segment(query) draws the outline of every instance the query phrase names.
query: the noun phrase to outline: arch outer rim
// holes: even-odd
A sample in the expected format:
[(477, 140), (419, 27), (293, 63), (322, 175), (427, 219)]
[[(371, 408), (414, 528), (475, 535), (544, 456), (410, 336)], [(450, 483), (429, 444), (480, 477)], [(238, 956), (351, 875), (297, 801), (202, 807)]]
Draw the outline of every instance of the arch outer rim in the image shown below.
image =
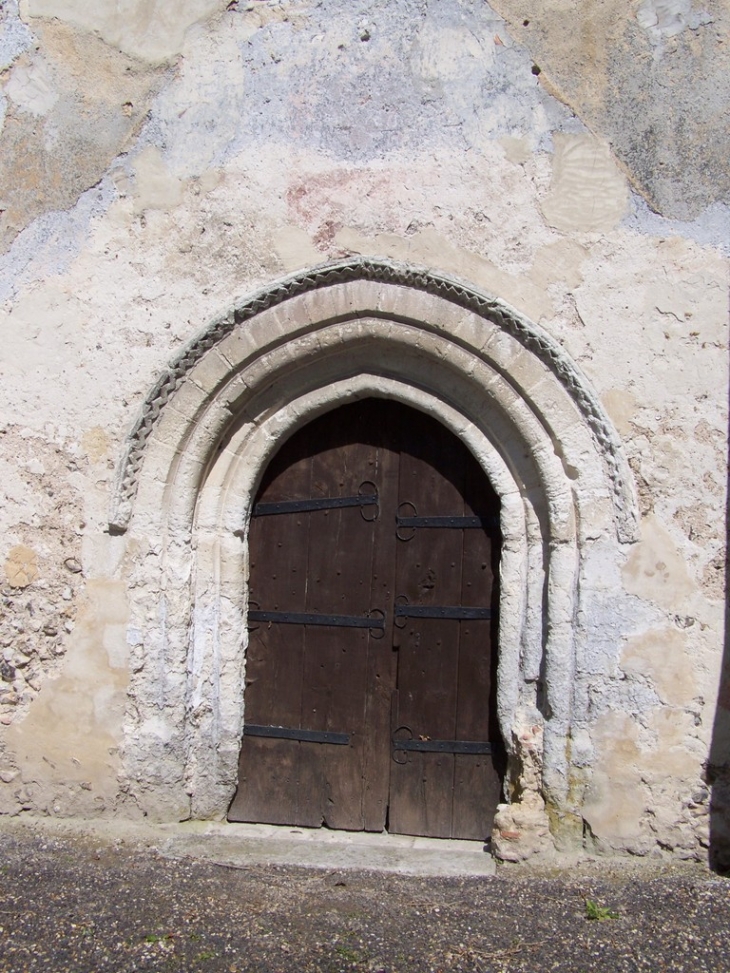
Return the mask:
[(578, 367), (554, 338), (505, 302), (490, 296), (458, 278), (383, 258), (352, 257), (328, 263), (284, 277), (255, 292), (214, 320), (180, 350), (150, 390), (127, 437), (116, 480), (109, 523), (110, 530), (123, 534), (129, 525), (147, 441), (163, 410), (189, 373), (206, 354), (242, 324), (264, 311), (284, 303), (288, 300), (322, 288), (361, 281), (406, 287), (427, 293), (463, 308), (495, 324), (537, 357), (562, 384), (586, 422), (605, 464), (612, 491), (618, 540), (624, 543), (636, 541), (638, 531), (638, 509), (629, 467), (619, 438), (597, 395)]

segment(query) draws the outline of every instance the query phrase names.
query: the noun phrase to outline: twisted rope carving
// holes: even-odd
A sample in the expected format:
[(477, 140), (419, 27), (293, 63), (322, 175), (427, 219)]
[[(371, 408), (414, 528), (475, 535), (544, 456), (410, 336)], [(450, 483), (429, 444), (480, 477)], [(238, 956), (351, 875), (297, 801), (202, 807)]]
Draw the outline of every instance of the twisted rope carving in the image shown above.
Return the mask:
[(261, 312), (307, 292), (334, 285), (362, 280), (408, 287), (435, 295), (491, 321), (533, 353), (552, 371), (572, 398), (588, 425), (604, 461), (611, 484), (620, 541), (631, 541), (636, 537), (637, 519), (633, 490), (622, 474), (621, 444), (599, 401), (576, 366), (552, 338), (499, 301), (491, 298), (454, 279), (424, 270), (387, 261), (367, 258), (352, 258), (289, 277), (259, 292), (212, 324), (183, 348), (152, 388), (129, 435), (117, 482), (114, 510), (110, 526), (120, 531), (126, 529), (136, 491), (146, 443), (163, 409), (189, 373), (205, 354), (235, 329)]

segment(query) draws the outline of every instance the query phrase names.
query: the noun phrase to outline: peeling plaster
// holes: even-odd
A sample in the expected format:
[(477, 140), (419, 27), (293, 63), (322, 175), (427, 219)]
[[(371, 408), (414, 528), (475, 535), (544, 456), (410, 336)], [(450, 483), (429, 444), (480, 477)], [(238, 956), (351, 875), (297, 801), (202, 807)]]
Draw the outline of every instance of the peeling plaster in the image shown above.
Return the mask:
[(33, 34), (18, 16), (18, 0), (5, 0), (0, 9), (0, 71), (6, 70), (16, 59), (21, 54), (33, 45), (34, 41)]
[(574, 3), (527, 5), (521, 0), (493, 0), (492, 6), (507, 20), (512, 40), (526, 47), (539, 67), (541, 84), (568, 105), (592, 133), (610, 144), (620, 165), (653, 211), (673, 220), (693, 221), (713, 204), (727, 204), (730, 198), (730, 174), (725, 163), (728, 156), (728, 127), (722, 124), (730, 98), (730, 76), (727, 70), (726, 40), (730, 32), (730, 7), (722, 0), (693, 5), (689, 0), (647, 0), (638, 5), (628, 0), (582, 5), (578, 16)]
[(224, 9), (226, 4), (220, 0), (178, 0), (172, 5), (162, 0), (128, 0), (122, 3), (88, 3), (83, 0), (25, 0), (22, 11), (31, 24), (35, 18), (56, 19), (83, 30), (96, 33), (109, 45), (132, 57), (157, 65), (173, 58), (182, 50), (187, 30), (194, 24), (208, 18)]

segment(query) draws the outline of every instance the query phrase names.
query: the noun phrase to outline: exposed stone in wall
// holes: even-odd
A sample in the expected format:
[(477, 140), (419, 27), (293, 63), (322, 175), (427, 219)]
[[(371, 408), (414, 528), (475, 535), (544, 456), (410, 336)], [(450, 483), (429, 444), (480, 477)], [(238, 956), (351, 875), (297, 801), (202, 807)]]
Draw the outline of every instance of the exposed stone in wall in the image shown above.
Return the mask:
[(76, 443), (59, 427), (47, 423), (42, 434), (27, 427), (5, 425), (0, 432), (0, 469), (5, 497), (0, 516), (0, 723), (5, 731), (0, 748), (0, 813), (19, 813), (24, 810), (52, 814), (97, 815), (129, 804), (126, 815), (138, 814), (123, 775), (117, 780), (120, 724), (126, 704), (128, 653), (126, 637), (126, 595), (120, 583), (97, 579), (114, 562), (109, 543), (99, 529), (106, 494), (96, 486), (110, 471), (109, 437), (100, 426), (91, 426)]
[(6, 500), (0, 520), (2, 575), (0, 625), (0, 723), (7, 725), (26, 714), (30, 703), (40, 690), (44, 680), (60, 671), (69, 635), (73, 631), (80, 593), (84, 584), (81, 562), (81, 536), (84, 528), (83, 501), (69, 481), (83, 463), (83, 457), (68, 451), (65, 443), (54, 446), (27, 430), (16, 427), (4, 427), (0, 433), (3, 455), (0, 464)]
[(542, 728), (540, 723), (525, 723), (525, 714), (521, 714), (522, 720), (516, 724), (512, 743), (514, 776), (508, 783), (510, 803), (499, 805), (492, 834), (493, 853), (502, 861), (516, 862), (548, 857), (554, 850), (548, 815), (542, 793)]

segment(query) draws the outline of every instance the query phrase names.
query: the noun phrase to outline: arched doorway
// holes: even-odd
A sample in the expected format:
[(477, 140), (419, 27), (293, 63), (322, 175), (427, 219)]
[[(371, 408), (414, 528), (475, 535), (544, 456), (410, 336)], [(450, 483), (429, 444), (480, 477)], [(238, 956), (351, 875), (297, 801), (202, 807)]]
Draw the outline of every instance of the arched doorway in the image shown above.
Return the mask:
[(565, 848), (583, 842), (582, 805), (591, 774), (591, 689), (597, 650), (613, 659), (636, 601), (622, 590), (616, 572), (637, 538), (638, 510), (633, 479), (619, 438), (593, 387), (560, 344), (513, 309), (461, 281), (434, 272), (369, 258), (349, 258), (277, 281), (231, 306), (178, 353), (150, 390), (123, 447), (108, 529), (126, 553), (121, 561), (130, 609), (128, 628), (132, 666), (124, 764), (136, 800), (146, 815), (162, 820), (224, 818), (238, 784), (248, 641), (249, 522), (261, 478), (273, 455), (308, 422), (344, 404), (371, 397), (392, 399), (433, 417), (467, 446), (499, 496), (501, 526), (498, 718), (507, 757), (505, 792), (493, 838), (499, 854), (522, 858), (558, 839)]
[(499, 500), (477, 462), (456, 436), (430, 416), (394, 401), (368, 398), (334, 409), (303, 427), (284, 444), (266, 470), (253, 507), (249, 537), (249, 640), (244, 697), (244, 731), (239, 764), (239, 784), (228, 819), (297, 825), (477, 839), (487, 838), (501, 793), (504, 755), (495, 711), (499, 544)]

